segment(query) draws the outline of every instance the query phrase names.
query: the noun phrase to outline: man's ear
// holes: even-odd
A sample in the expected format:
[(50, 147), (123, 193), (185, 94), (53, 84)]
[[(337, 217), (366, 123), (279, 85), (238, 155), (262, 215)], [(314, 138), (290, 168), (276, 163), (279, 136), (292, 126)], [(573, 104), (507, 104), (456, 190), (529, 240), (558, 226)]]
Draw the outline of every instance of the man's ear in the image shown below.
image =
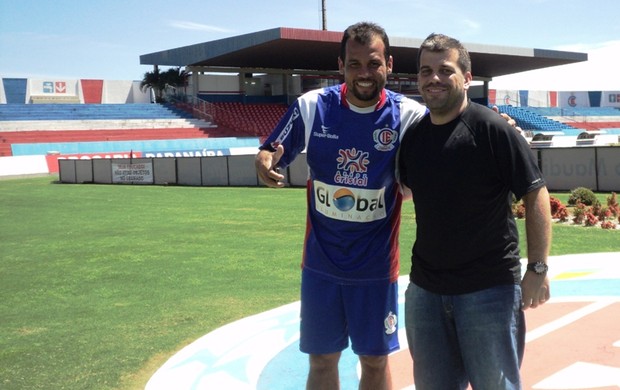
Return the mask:
[(473, 77), (472, 73), (468, 71), (468, 72), (465, 73), (464, 78), (464, 89), (467, 90), (468, 90), (470, 86), (473, 79)]
[(342, 75), (344, 75), (344, 63), (340, 57), (338, 57), (338, 61), (339, 73)]

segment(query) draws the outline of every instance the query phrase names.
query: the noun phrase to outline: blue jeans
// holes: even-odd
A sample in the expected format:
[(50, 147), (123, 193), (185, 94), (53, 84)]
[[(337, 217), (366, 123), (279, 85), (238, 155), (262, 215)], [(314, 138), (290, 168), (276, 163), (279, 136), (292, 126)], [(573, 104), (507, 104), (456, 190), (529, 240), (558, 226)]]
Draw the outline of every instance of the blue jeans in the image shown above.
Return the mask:
[(521, 384), (519, 371), (523, 356), (525, 340), (525, 320), (521, 305), (521, 290), (519, 285), (503, 285), (472, 293), (457, 295), (440, 295), (429, 292), (410, 282), (405, 295), (405, 318), (406, 332), (410, 350), (414, 363), (414, 382), (417, 390), (465, 390), (469, 382), (474, 390), (514, 390), (521, 389)]

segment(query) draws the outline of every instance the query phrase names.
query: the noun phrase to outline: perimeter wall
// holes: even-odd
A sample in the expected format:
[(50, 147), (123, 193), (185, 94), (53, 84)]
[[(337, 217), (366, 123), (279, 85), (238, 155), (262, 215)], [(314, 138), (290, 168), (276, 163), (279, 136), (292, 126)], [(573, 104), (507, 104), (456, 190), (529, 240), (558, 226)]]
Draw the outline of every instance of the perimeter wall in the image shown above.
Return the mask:
[[(135, 184), (209, 186), (256, 186), (261, 185), (255, 171), (253, 153), (252, 155), (197, 157), (116, 159), (70, 160), (59, 160), (59, 180), (63, 183), (94, 183), (109, 184), (119, 182), (119, 166), (129, 169), (138, 167), (137, 175), (131, 180), (120, 180), (122, 183)], [(556, 148), (532, 149), (539, 162), (540, 167), (551, 191), (569, 191), (580, 186), (603, 192), (620, 192), (620, 147), (580, 147), (578, 148)], [(307, 179), (307, 168), (305, 154), (301, 154), (284, 172), (290, 186), (305, 186)]]
[(61, 103), (112, 104), (139, 103), (149, 103), (151, 99), (149, 92), (140, 91), (140, 81), (84, 79), (62, 79), (50, 78), (46, 79), (20, 78), (2, 78), (0, 85), (0, 104), (22, 104)]

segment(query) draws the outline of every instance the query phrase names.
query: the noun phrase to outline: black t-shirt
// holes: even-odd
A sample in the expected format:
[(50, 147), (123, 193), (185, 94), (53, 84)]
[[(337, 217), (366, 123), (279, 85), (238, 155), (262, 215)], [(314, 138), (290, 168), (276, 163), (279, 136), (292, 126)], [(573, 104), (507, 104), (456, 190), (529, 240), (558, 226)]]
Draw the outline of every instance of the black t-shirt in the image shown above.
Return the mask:
[(411, 281), (423, 288), (439, 294), (458, 294), (476, 291), (498, 285), (519, 283), (521, 274), (517, 227), (511, 210), (512, 194), (519, 198), (530, 191), (545, 185), (535, 157), (524, 138), (494, 111), (471, 101), (465, 111), (456, 119), (446, 125), (432, 125), (429, 114), (419, 123), (408, 129), (402, 141), (398, 160), (401, 182), (412, 190), (417, 224), (417, 231), (412, 253)]

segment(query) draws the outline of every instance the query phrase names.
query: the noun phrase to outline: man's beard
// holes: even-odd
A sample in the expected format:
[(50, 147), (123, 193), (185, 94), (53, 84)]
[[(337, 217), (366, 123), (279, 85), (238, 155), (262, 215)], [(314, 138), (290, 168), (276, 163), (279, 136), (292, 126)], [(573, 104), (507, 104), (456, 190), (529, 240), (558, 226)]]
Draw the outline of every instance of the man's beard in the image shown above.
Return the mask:
[(448, 87), (447, 92), (444, 96), (436, 96), (422, 92), (422, 97), (428, 109), (432, 112), (439, 114), (443, 114), (449, 112), (461, 103), (464, 95), (464, 91), (456, 90)]
[(377, 84), (375, 84), (374, 87), (370, 93), (361, 93), (356, 85), (353, 86), (352, 90), (353, 94), (358, 100), (367, 102), (370, 101), (374, 101), (378, 99), (379, 95), (379, 89)]

